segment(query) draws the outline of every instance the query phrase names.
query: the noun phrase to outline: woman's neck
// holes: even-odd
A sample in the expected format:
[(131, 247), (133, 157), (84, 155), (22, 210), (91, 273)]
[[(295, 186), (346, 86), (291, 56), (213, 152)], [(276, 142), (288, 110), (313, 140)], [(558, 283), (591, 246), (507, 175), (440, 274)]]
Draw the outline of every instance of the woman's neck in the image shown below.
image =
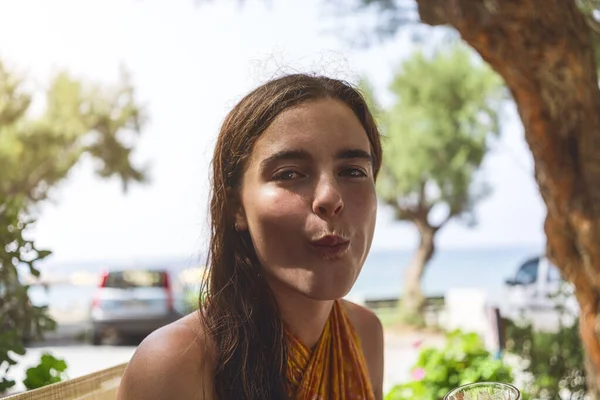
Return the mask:
[(277, 302), (281, 317), (288, 331), (309, 348), (313, 348), (319, 340), (332, 309), (333, 304), (333, 300), (320, 301), (311, 299), (286, 286), (273, 282), (268, 282)]

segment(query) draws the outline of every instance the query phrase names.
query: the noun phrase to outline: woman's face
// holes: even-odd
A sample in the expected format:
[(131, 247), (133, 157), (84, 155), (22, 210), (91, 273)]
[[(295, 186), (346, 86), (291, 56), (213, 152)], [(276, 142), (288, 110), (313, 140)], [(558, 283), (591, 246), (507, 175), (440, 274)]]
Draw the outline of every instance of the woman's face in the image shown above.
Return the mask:
[(358, 276), (370, 248), (375, 225), (377, 205), (370, 145), (366, 132), (352, 110), (340, 100), (324, 99), (304, 103), (281, 113), (255, 143), (243, 177), (241, 193), (241, 207), (236, 216), (238, 230), (248, 230), (267, 281), (275, 292), (296, 292), (316, 300), (330, 300), (343, 297), (348, 293)]

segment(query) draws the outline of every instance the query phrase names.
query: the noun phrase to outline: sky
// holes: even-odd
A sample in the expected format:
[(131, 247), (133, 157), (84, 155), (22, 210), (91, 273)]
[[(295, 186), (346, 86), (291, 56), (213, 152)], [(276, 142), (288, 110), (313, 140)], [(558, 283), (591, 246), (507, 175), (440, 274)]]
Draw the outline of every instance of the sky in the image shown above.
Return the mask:
[[(53, 73), (65, 69), (78, 78), (103, 84), (115, 84), (121, 65), (131, 71), (138, 98), (146, 107), (149, 119), (135, 151), (135, 161), (150, 164), (151, 184), (134, 186), (124, 194), (118, 180), (101, 180), (93, 175), (93, 163), (84, 159), (53, 194), (52, 201), (41, 205), (37, 225), (29, 232), (39, 247), (52, 249), (52, 262), (198, 257), (206, 247), (209, 163), (219, 127), (227, 112), (247, 92), (275, 75), (286, 72), (317, 72), (356, 82), (358, 76), (368, 76), (385, 104), (387, 86), (395, 69), (415, 48), (406, 32), (367, 48), (357, 47), (348, 41), (356, 21), (344, 20), (324, 6), (324, 0), (305, 0), (298, 2), (249, 0), (241, 6), (239, 1), (156, 0), (0, 0), (0, 58), (12, 69), (25, 75), (33, 88), (42, 92)], [(509, 107), (504, 117), (502, 138), (484, 162), (483, 175), (493, 187), (493, 194), (477, 207), (479, 224), (474, 230), (452, 221), (438, 235), (439, 248), (476, 248), (518, 246), (544, 246), (543, 221), (546, 212), (534, 179), (532, 159), (523, 137), (523, 129), (513, 107)], [(408, 224), (394, 221), (389, 209), (380, 207), (372, 250), (414, 248), (418, 242), (416, 230)]]

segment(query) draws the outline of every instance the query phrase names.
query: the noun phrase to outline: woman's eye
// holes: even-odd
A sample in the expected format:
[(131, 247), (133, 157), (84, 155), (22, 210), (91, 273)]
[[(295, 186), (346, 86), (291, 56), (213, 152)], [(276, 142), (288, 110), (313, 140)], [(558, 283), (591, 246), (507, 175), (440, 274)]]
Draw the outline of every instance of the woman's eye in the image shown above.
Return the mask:
[(368, 175), (362, 169), (356, 168), (349, 168), (342, 171), (342, 175), (351, 177), (356, 178), (365, 177)]
[(298, 172), (289, 170), (287, 171), (283, 171), (278, 173), (272, 177), (272, 180), (277, 181), (283, 181), (290, 180), (296, 178), (297, 178), (301, 175)]

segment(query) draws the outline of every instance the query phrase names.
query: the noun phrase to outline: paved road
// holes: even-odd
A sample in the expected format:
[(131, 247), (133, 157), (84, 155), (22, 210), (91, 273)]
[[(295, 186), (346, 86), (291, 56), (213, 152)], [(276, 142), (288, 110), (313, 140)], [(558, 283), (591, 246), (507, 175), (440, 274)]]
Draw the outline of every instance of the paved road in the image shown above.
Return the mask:
[[(24, 379), (26, 369), (39, 363), (40, 357), (44, 352), (48, 352), (57, 358), (64, 359), (68, 366), (68, 377), (72, 379), (84, 375), (129, 361), (136, 348), (135, 343), (121, 346), (95, 346), (67, 341), (62, 343), (54, 341), (52, 344), (48, 343), (28, 348), (27, 354), (22, 358), (18, 365), (12, 368), (10, 377), (20, 383)], [(401, 336), (393, 335), (386, 335), (385, 362), (385, 374), (384, 387), (385, 391), (389, 390), (393, 384), (410, 380), (410, 370), (418, 355), (418, 350), (413, 346), (416, 341), (423, 341), (423, 345), (437, 345), (441, 343), (439, 338), (433, 337), (423, 337), (416, 334)], [(14, 390), (25, 390), (21, 383)]]

